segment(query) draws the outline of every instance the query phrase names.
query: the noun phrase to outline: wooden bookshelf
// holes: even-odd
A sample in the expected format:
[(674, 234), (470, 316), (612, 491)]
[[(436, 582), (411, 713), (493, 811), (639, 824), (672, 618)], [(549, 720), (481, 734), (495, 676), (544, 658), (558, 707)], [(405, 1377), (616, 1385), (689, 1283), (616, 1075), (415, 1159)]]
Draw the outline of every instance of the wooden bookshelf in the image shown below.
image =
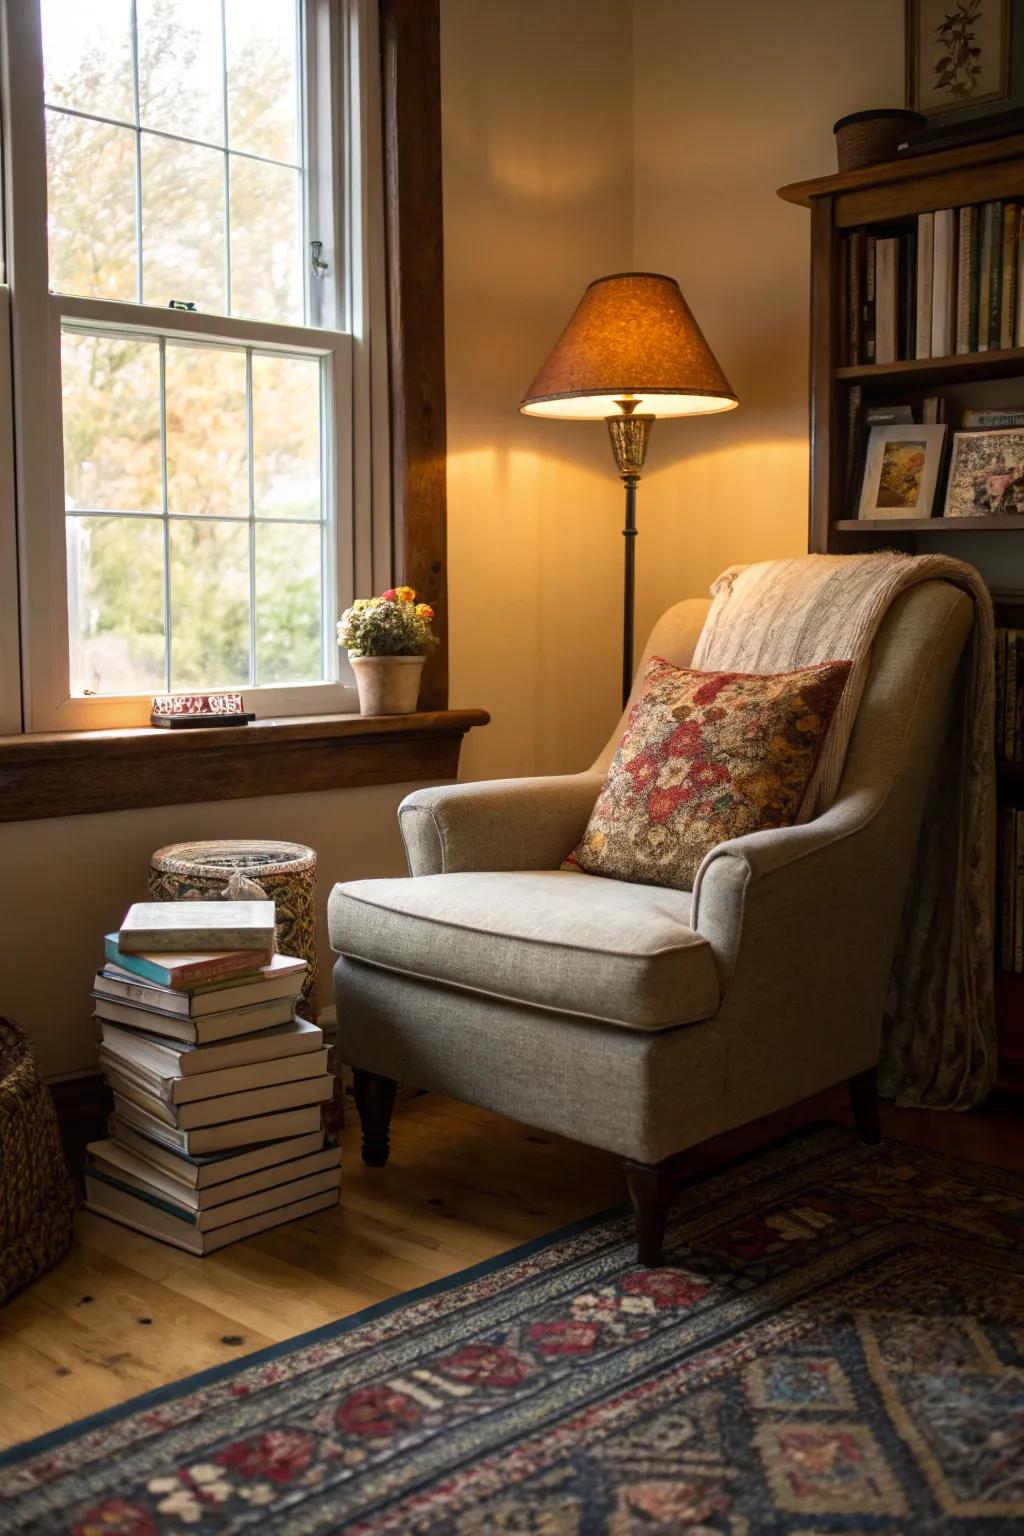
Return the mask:
[[(858, 519), (855, 515), (862, 443), (850, 440), (849, 390), (860, 389), (862, 405), (916, 404), (931, 394), (945, 395), (950, 432), (957, 429), (959, 413), (967, 404), (1024, 405), (1024, 347), (889, 362), (848, 364), (845, 357), (847, 318), (842, 287), (841, 245), (847, 233), (862, 227), (877, 235), (895, 232), (920, 213), (1002, 200), (1024, 202), (1024, 135), (970, 146), (782, 187), (779, 197), (811, 210), (810, 426), (811, 472), (808, 546), (811, 552), (850, 553), (882, 548), (927, 552), (935, 535), (966, 534), (999, 540), (1024, 532), (1024, 517)], [(1024, 1096), (1024, 976), (1000, 972), (997, 952), (995, 981), (1000, 1088)], [(1000, 806), (1024, 807), (1024, 763), (1000, 762), (997, 780)], [(1024, 593), (993, 591), (998, 624), (1024, 630)], [(986, 543), (986, 569), (998, 569), (1001, 550), (1009, 556), (1020, 545)], [(944, 489), (941, 476), (936, 501), (940, 512)]]

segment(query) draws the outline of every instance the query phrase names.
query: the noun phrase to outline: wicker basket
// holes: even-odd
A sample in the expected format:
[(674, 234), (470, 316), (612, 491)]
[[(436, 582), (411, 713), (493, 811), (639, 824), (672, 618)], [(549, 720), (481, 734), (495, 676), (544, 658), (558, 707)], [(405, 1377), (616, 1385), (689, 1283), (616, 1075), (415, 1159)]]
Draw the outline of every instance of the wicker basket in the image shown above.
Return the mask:
[(150, 894), (155, 900), (220, 899), (233, 876), (240, 875), (259, 886), (275, 904), (277, 949), (280, 953), (305, 959), (308, 966), (301, 992), (309, 1019), (316, 1020), (317, 957), (315, 923), (316, 854), (313, 849), (295, 843), (257, 840), (211, 840), (169, 845), (152, 854), (149, 881)]
[(0, 1017), (0, 1303), (51, 1268), (67, 1253), (73, 1234), (74, 1193), (63, 1159), (53, 1103), (39, 1073), (29, 1039), (23, 1030), (9, 1020)]

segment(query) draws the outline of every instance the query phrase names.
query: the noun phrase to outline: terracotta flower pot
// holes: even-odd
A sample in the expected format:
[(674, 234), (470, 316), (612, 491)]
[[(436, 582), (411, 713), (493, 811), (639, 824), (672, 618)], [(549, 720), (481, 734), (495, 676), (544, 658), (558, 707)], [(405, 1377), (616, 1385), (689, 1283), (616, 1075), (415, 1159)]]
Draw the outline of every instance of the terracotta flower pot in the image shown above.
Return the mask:
[(416, 710), (422, 671), (425, 659), (423, 655), (399, 656), (349, 657), (357, 683), (361, 715), (393, 715), (411, 713)]

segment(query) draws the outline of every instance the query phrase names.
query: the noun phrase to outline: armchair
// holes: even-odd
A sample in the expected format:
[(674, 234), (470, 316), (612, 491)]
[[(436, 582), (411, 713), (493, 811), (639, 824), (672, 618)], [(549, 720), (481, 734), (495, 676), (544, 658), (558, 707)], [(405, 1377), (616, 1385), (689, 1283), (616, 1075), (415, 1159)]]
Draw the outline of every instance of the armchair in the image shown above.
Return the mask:
[[(973, 621), (970, 601), (948, 583), (931, 580), (900, 596), (879, 631), (838, 794), (828, 811), (809, 823), (737, 837), (707, 854), (690, 893), (562, 872), (559, 865), (585, 828), (624, 720), (589, 771), (567, 776), (472, 783), (414, 792), (399, 809), (411, 877), (338, 884), (328, 904), (339, 1022), (339, 1056), (353, 1067), (365, 1162), (379, 1166), (388, 1158), (390, 1117), (398, 1079), (446, 1093), (621, 1155), (636, 1216), (640, 1263), (658, 1264), (680, 1154), (700, 1142), (847, 1080), (861, 1136), (879, 1139), (874, 1073), (879, 1054), (885, 993), (930, 771), (947, 725), (955, 672)], [(653, 653), (687, 665), (709, 605), (688, 600), (667, 611), (650, 636), (637, 676)]]

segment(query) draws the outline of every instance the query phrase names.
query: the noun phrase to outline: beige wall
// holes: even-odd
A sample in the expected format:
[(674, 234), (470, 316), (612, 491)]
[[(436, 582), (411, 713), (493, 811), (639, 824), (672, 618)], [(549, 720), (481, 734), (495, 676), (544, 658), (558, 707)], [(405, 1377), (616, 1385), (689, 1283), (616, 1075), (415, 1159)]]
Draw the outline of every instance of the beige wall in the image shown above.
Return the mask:
[(632, 266), (675, 274), (741, 398), (741, 410), (724, 417), (657, 425), (639, 497), (638, 628), (644, 632), (671, 601), (704, 592), (717, 572), (732, 563), (802, 552), (806, 548), (808, 214), (776, 199), (778, 185), (835, 169), (832, 121), (849, 110), (903, 101), (903, 0), (792, 0), (782, 8), (754, 0), (612, 0), (442, 0), (449, 471), (450, 586), (453, 699), (491, 708), (495, 723), (472, 740), (464, 762), (467, 776), (572, 770), (587, 763), (615, 717), (620, 646), (621, 493), (601, 426), (524, 420), (516, 414), (517, 401), (590, 278)]
[(803, 552), (806, 548), (807, 486), (807, 346), (809, 214), (776, 198), (779, 185), (836, 169), (832, 122), (849, 111), (903, 102), (903, 0), (791, 0), (782, 8), (753, 0), (634, 0), (634, 260), (637, 267), (675, 275), (740, 398), (740, 410), (721, 417), (656, 425), (649, 457), (650, 471), (641, 488), (639, 610), (641, 627), (679, 596), (701, 594), (717, 573), (730, 564)]
[(487, 706), (494, 722), (467, 744), (463, 771), (473, 778), (577, 768), (593, 759), (616, 709), (620, 614), (621, 503), (604, 426), (537, 421), (518, 415), (518, 402), (591, 278), (630, 266), (632, 245), (632, 86), (630, 9), (619, 0), (442, 0), (442, 60), (448, 429), (449, 584), (453, 702)]
[(395, 813), (398, 803), (411, 784), (150, 809), (0, 825), (0, 943), (0, 1011), (20, 1021), (31, 1031), (46, 1076), (95, 1068), (95, 1037), (89, 993), (94, 972), (102, 960), (103, 934), (117, 927), (128, 903), (145, 897), (149, 852), (167, 843), (206, 837), (267, 837), (298, 841), (317, 848), (319, 859), (320, 988), (322, 1005), (330, 1001), (330, 954), (324, 929), (324, 910), (331, 883), (337, 879), (405, 873)]

